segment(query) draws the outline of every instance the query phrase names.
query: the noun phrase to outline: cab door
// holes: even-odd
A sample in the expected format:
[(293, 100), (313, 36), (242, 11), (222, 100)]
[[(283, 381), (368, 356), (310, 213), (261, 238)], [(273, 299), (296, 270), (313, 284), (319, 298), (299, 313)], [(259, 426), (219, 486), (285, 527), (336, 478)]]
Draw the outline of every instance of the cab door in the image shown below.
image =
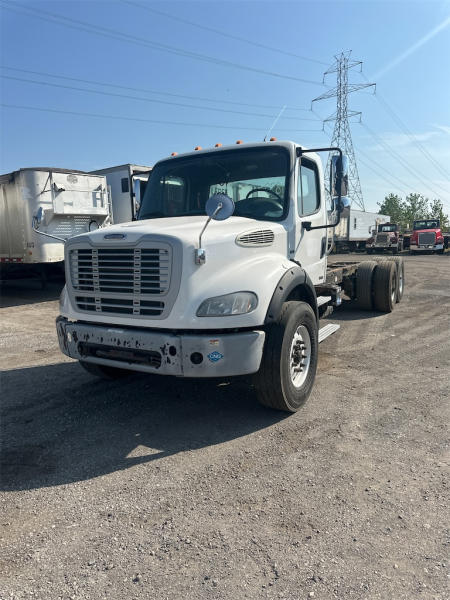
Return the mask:
[(319, 284), (325, 280), (327, 238), (327, 229), (313, 229), (309, 231), (303, 227), (303, 223), (308, 222), (314, 227), (323, 225), (327, 223), (325, 200), (321, 184), (321, 169), (315, 161), (303, 156), (299, 159), (296, 171), (296, 214), (295, 259), (306, 271), (314, 284)]

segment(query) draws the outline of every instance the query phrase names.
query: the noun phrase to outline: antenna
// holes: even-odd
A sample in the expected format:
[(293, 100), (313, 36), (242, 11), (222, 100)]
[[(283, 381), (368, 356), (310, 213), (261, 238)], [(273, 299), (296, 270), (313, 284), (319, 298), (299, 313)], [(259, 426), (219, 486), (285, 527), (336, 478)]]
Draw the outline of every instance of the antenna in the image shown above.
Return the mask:
[[(329, 117), (323, 120), (323, 123), (334, 121), (334, 129), (330, 146), (342, 148), (343, 153), (347, 155), (349, 161), (348, 184), (348, 196), (353, 204), (357, 204), (363, 211), (365, 208), (353, 146), (350, 128), (348, 118), (352, 116), (359, 116), (361, 119), (361, 112), (348, 110), (348, 94), (362, 89), (368, 87), (372, 87), (377, 85), (373, 83), (359, 84), (348, 84), (348, 70), (353, 67), (362, 65), (362, 61), (350, 61), (351, 50), (335, 56), (336, 61), (324, 74), (324, 80), (327, 74), (337, 72), (337, 85), (312, 101), (313, 102), (330, 98), (337, 97), (337, 108), (335, 113)], [(328, 158), (327, 169), (328, 171), (331, 160), (331, 153)]]
[(271, 126), (267, 132), (263, 140), (264, 141), (266, 141), (267, 138), (270, 134), (281, 116), (284, 111), (287, 107), (287, 105), (284, 105), (281, 109), (278, 115), (273, 122)]

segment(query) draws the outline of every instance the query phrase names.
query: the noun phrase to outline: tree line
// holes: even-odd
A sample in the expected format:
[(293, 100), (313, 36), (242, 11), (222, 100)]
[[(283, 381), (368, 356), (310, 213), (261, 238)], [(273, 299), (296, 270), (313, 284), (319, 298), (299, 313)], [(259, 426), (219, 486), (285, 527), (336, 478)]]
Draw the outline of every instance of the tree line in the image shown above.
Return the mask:
[(387, 215), (391, 217), (391, 222), (399, 224), (402, 230), (411, 229), (414, 220), (421, 219), (440, 218), (441, 229), (446, 231), (450, 230), (449, 215), (444, 212), (444, 208), (442, 202), (437, 199), (431, 200), (418, 193), (412, 193), (406, 196), (404, 200), (396, 194), (390, 193), (382, 202), (378, 202), (379, 210), (379, 214)]

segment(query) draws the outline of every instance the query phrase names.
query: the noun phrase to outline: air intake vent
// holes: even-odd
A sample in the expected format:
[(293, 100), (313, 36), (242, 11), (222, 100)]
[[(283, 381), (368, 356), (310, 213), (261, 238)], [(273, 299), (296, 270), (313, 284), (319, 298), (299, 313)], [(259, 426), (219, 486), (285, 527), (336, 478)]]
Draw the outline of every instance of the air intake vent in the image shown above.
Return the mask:
[(236, 244), (247, 247), (258, 247), (269, 246), (273, 243), (274, 239), (274, 231), (266, 229), (268, 230), (256, 230), (244, 233), (239, 235), (236, 239)]

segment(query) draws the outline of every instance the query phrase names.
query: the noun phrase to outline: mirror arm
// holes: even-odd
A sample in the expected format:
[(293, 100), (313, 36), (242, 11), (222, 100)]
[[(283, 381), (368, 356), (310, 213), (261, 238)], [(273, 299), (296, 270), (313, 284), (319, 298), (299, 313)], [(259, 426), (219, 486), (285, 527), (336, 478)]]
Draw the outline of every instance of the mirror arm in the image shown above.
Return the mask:
[[(342, 150), (338, 147), (326, 147), (324, 148), (315, 148), (307, 149), (297, 148), (297, 156), (301, 156), (302, 154), (314, 152), (331, 151), (336, 151), (340, 153), (341, 165), (343, 160), (343, 155)], [(336, 223), (319, 226), (311, 227), (311, 221), (306, 221), (302, 223), (302, 227), (307, 231), (319, 229), (335, 228), (340, 222), (341, 218), (341, 212), (339, 209)], [(337, 203), (340, 207), (341, 197), (341, 190), (339, 190), (338, 202)]]

